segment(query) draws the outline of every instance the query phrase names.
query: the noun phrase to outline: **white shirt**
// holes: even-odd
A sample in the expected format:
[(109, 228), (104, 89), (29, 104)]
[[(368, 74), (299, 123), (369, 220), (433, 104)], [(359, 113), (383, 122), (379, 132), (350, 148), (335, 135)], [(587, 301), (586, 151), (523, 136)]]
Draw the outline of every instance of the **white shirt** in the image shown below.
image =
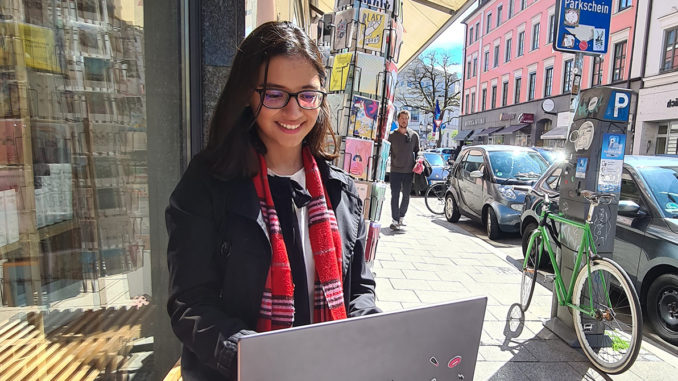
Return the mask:
[[(305, 264), (307, 279), (307, 287), (309, 300), (310, 316), (310, 322), (313, 323), (314, 303), (315, 264), (310, 239), (308, 225), (308, 207), (297, 208), (293, 202), (292, 204), (293, 210), (295, 211), (299, 227), (299, 233), (300, 237), (303, 241), (303, 255)], [(269, 168), (267, 172), (270, 175), (289, 178), (297, 182), (302, 188), (306, 189), (306, 181), (304, 167), (289, 177), (277, 174)]]

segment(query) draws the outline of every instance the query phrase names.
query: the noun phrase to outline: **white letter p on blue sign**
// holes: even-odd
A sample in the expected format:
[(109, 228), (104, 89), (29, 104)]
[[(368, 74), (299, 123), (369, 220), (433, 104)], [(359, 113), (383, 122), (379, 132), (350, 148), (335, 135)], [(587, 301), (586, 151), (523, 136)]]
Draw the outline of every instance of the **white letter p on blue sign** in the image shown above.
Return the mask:
[(619, 110), (628, 107), (629, 103), (629, 96), (627, 93), (623, 93), (617, 92), (616, 94), (615, 92), (614, 106), (614, 110), (613, 114), (614, 118), (618, 118), (619, 116)]

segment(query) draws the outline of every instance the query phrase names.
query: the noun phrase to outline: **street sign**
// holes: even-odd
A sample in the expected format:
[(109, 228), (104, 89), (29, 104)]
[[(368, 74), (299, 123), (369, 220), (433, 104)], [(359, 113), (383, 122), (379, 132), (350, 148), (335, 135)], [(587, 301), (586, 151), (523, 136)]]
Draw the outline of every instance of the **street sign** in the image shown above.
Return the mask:
[(596, 55), (604, 54), (608, 51), (610, 23), (612, 11), (612, 0), (557, 0), (557, 18), (555, 34), (553, 42), (553, 48), (558, 51)]

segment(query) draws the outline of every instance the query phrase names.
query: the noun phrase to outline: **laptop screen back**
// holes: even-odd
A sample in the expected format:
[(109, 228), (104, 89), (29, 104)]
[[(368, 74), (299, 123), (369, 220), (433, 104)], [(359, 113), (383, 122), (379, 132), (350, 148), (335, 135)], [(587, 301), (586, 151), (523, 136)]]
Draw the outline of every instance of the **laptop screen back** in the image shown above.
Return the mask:
[(466, 381), (473, 379), (487, 300), (484, 297), (354, 318), (246, 336), (238, 343), (238, 381), (264, 380), (389, 380), (457, 380), (461, 374)]

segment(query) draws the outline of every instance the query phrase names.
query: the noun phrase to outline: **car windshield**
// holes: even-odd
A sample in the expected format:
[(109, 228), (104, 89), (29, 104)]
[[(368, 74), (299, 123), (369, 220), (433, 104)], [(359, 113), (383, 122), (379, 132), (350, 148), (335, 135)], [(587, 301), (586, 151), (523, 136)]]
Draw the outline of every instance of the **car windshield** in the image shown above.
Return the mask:
[(678, 167), (641, 167), (637, 169), (641, 174), (658, 204), (661, 211), (666, 218), (678, 218)]
[(492, 172), (496, 178), (513, 179), (526, 181), (535, 180), (548, 168), (549, 164), (535, 151), (493, 151), (489, 152), (489, 156)]
[(425, 158), (429, 163), (432, 166), (443, 166), (445, 165), (443, 159), (441, 155), (436, 153), (424, 153)]

